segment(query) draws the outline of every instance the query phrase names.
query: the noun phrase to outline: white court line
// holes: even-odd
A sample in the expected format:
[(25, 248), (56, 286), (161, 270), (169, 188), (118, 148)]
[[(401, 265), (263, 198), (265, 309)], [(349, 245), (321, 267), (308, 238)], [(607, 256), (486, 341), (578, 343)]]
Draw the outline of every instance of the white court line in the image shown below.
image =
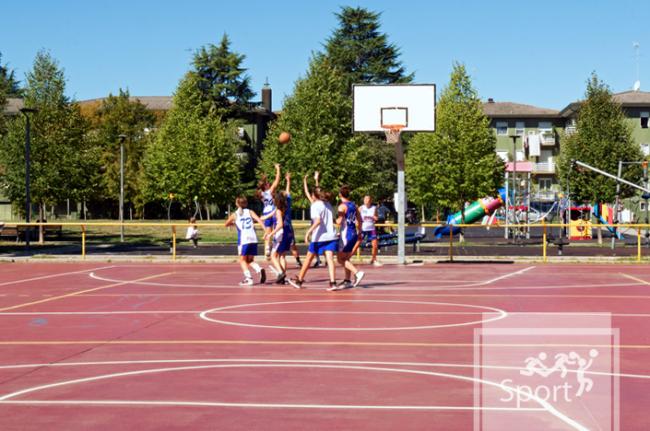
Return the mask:
[(484, 282), (481, 282), (477, 285), (484, 285), (489, 284), (508, 278), (525, 273), (526, 272), (535, 268), (537, 268), (535, 266), (531, 266), (531, 267), (524, 268), (520, 270), (497, 277)]
[(83, 270), (68, 272), (36, 277), (25, 279), (4, 282), (0, 283), (0, 286), (3, 286), (41, 280), (54, 278), (63, 276), (79, 274), (84, 273), (90, 271), (96, 271), (106, 269), (115, 268), (115, 264), (110, 266), (107, 266), (95, 268), (91, 268)]
[[(291, 363), (306, 364), (311, 363), (324, 364), (367, 365), (420, 367), (439, 368), (495, 369), (502, 370), (525, 371), (527, 367), (504, 366), (476, 364), (444, 363), (414, 362), (374, 361), (353, 361), (306, 359), (267, 359), (245, 358), (205, 358), (201, 359), (160, 359), (138, 360), (106, 361), (68, 362), (0, 365), (0, 369), (47, 368), (93, 366), (136, 365), (159, 364), (211, 363)], [(613, 373), (585, 370), (583, 372), (588, 375), (595, 375), (650, 380), (650, 375), (622, 373)], [(570, 373), (577, 373), (577, 370), (566, 370)]]
[[(169, 368), (152, 369), (119, 373), (107, 374), (37, 386), (13, 392), (0, 397), (0, 403), (15, 397), (35, 392), (63, 386), (129, 376), (168, 372), (222, 368), (300, 368), (339, 369), (367, 371), (389, 372), (447, 378), (496, 387), (508, 393), (516, 393), (520, 396), (524, 396), (540, 405), (546, 411), (571, 427), (581, 431), (588, 431), (588, 429), (576, 421), (562, 413), (545, 400), (533, 394), (527, 393), (516, 387), (511, 387), (500, 383), (472, 377), (429, 371), (363, 366), (307, 364), (286, 363), (258, 364), (226, 364)], [(314, 405), (304, 404), (301, 408), (319, 408)]]
[(220, 311), (249, 307), (273, 305), (300, 304), (327, 303), (335, 303), (339, 304), (342, 302), (335, 300), (305, 300), (300, 301), (264, 302), (260, 303), (240, 304), (215, 308), (201, 312), (199, 317), (204, 320), (225, 325), (274, 329), (284, 329), (318, 331), (388, 331), (426, 329), (433, 329), (466, 326), (476, 325), (503, 319), (507, 317), (508, 313), (503, 310), (493, 307), (456, 303), (450, 303), (423, 301), (372, 300), (349, 300), (345, 304), (356, 303), (377, 303), (402, 304), (435, 305), (462, 307), (474, 309), (480, 309), (495, 312), (497, 316), (488, 318), (484, 318), (467, 322), (432, 325), (386, 327), (320, 327), (298, 326), (267, 325), (237, 322), (230, 321), (208, 317), (209, 314), (219, 314)]
[(352, 410), (402, 410), (435, 411), (445, 410), (450, 411), (487, 411), (522, 412), (547, 412), (544, 408), (520, 408), (468, 406), (387, 405), (358, 405), (340, 404), (336, 405), (328, 404), (300, 404), (244, 403), (211, 402), (203, 401), (190, 402), (186, 401), (153, 401), (129, 400), (14, 400), (0, 401), (0, 404), (19, 405), (83, 405), (100, 406), (104, 405), (115, 406), (135, 406), (194, 407), (222, 407), (255, 408), (302, 409), (329, 409)]
[[(592, 289), (614, 287), (629, 287), (643, 285), (647, 283), (637, 279), (634, 283), (581, 284), (573, 285), (558, 285), (528, 286), (495, 286), (483, 287), (501, 280), (522, 274), (537, 267), (533, 266), (502, 275), (485, 281), (475, 282), (469, 282), (466, 280), (441, 280), (432, 282), (449, 283), (466, 283), (460, 284), (425, 287), (411, 286), (403, 287), (398, 285), (411, 283), (422, 284), (431, 283), (430, 281), (408, 280), (390, 280), (393, 285), (387, 286), (373, 286), (372, 290), (411, 291), (452, 291), (457, 290), (461, 291), (504, 290), (537, 290), (560, 289)], [(242, 290), (242, 287), (231, 284), (193, 284), (165, 283), (142, 281), (131, 284), (160, 287), (194, 288), (209, 289), (231, 289)], [(286, 286), (262, 285), (258, 284), (245, 289), (251, 289), (260, 288), (287, 291)], [(103, 277), (91, 272), (90, 277), (101, 281), (117, 283), (123, 280), (119, 280)], [(373, 280), (369, 280), (371, 286)], [(376, 280), (377, 283), (382, 280)]]
[[(353, 311), (293, 311), (271, 310), (241, 311), (220, 311), (219, 314), (253, 314), (296, 314), (300, 315), (305, 314), (327, 314), (370, 315), (470, 315), (502, 314), (496, 311), (478, 312), (434, 312), (419, 312), (379, 311), (375, 312)], [(128, 315), (151, 314), (199, 314), (205, 310), (166, 310), (162, 311), (144, 310), (135, 310), (131, 311), (68, 311), (46, 312), (0, 312), (0, 316), (32, 316), (51, 315), (55, 316), (60, 315), (64, 316), (87, 315)]]
[[(253, 315), (260, 314), (326, 314), (371, 315), (480, 315), (501, 314), (495, 311), (477, 312), (434, 312), (406, 312), (379, 311), (375, 312), (353, 311), (300, 311), (266, 310), (244, 311), (240, 310), (234, 311), (225, 310), (227, 311), (219, 311), (219, 314), (249, 314)], [(51, 316), (116, 315), (179, 314), (201, 314), (204, 310), (131, 310), (127, 311), (58, 311), (22, 312), (0, 312), (0, 316)], [(547, 315), (590, 316), (638, 317), (650, 317), (650, 313), (626, 313), (604, 312), (581, 312), (535, 311), (515, 312), (504, 310), (510, 315), (542, 314)]]

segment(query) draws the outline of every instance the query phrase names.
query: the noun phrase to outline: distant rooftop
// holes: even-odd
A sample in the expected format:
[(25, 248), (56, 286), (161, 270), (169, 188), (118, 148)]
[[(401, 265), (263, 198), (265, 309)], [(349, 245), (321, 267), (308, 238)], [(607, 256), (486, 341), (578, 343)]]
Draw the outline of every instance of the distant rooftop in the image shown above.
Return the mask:
[(624, 106), (646, 105), (650, 105), (650, 92), (636, 91), (628, 91), (624, 92), (613, 94), (613, 99), (617, 102)]
[(535, 106), (510, 102), (497, 102), (492, 99), (488, 99), (488, 102), (483, 103), (483, 110), (485, 115), (492, 118), (498, 117), (502, 118), (507, 117), (515, 117), (520, 118), (533, 117), (537, 118), (544, 117), (559, 117), (559, 111), (551, 109), (537, 107)]
[[(154, 111), (166, 111), (170, 110), (173, 104), (173, 96), (132, 96), (128, 98), (132, 102), (138, 101), (147, 107), (147, 109)], [(107, 98), (97, 98), (95, 99), (91, 99), (79, 101), (77, 102), (82, 105), (97, 103), (99, 104)]]
[(8, 98), (7, 101), (8, 103), (5, 109), (5, 113), (9, 115), (16, 115), (19, 113), (20, 109), (24, 107), (24, 104), (23, 99), (19, 98)]

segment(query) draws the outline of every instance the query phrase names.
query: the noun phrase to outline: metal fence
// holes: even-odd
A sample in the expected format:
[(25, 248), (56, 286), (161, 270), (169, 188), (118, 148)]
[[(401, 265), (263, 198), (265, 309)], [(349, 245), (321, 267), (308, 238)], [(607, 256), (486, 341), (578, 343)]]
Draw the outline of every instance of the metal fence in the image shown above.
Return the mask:
[[(453, 225), (462, 229), (462, 236), (451, 232), (443, 238), (434, 238), (433, 231), (444, 224), (426, 223), (407, 226), (407, 252), (410, 257), (432, 255), (452, 261), (465, 255), (482, 256), (526, 256), (536, 258), (544, 262), (548, 261), (549, 254), (554, 250), (560, 255), (568, 256), (566, 250), (569, 245), (575, 246), (573, 257), (589, 256), (595, 248), (597, 256), (611, 249), (610, 255), (627, 258), (640, 263), (650, 255), (650, 224), (593, 225), (593, 231), (601, 229), (610, 244), (597, 244), (595, 239), (588, 241), (569, 241), (566, 234), (570, 228), (569, 224), (539, 222), (534, 224), (503, 225), (497, 224), (486, 226), (477, 224), (467, 225)], [(173, 260), (177, 260), (179, 243), (184, 237), (179, 238), (179, 233), (190, 225), (186, 222), (119, 223), (115, 222), (50, 222), (46, 223), (23, 223), (5, 226), (5, 229), (16, 229), (16, 240), (12, 241), (5, 236), (5, 241), (0, 242), (0, 255), (5, 254), (7, 248), (24, 252), (27, 244), (21, 237), (31, 231), (32, 235), (42, 226), (48, 233), (61, 228), (64, 232), (63, 238), (46, 242), (54, 247), (63, 247), (73, 245), (81, 249), (71, 254), (80, 254), (82, 259), (87, 256), (89, 235), (94, 240), (93, 232), (102, 229), (123, 229), (133, 232), (148, 230), (143, 236), (154, 235), (162, 254), (168, 252)], [(383, 232), (379, 238), (380, 254), (391, 256), (396, 253), (396, 223), (376, 224)], [(221, 232), (223, 237), (227, 237), (223, 221), (197, 223), (201, 232)], [(310, 225), (306, 222), (294, 222), (298, 245), (302, 244), (302, 234)], [(614, 238), (608, 230), (626, 231), (624, 240)], [(211, 243), (218, 246), (232, 245), (234, 240), (224, 239)], [(125, 252), (138, 245), (120, 245)], [(212, 255), (223, 254), (218, 247), (212, 250)], [(504, 229), (510, 230), (509, 239), (504, 239)], [(364, 243), (361, 249), (363, 254), (370, 244)], [(113, 237), (112, 244), (117, 245), (117, 241)], [(418, 236), (413, 232), (421, 232)], [(204, 253), (211, 250), (206, 248)]]

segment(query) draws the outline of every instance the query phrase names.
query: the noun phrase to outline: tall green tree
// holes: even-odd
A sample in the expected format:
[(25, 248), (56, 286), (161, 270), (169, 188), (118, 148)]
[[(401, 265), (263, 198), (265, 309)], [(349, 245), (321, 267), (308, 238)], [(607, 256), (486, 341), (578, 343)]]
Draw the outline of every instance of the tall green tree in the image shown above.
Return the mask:
[(194, 68), (190, 73), (193, 77), (186, 82), (194, 85), (203, 112), (220, 115), (225, 118), (231, 118), (247, 109), (250, 99), (256, 95), (250, 88), (250, 77), (245, 74), (247, 69), (242, 66), (245, 56), (231, 50), (231, 42), (225, 33), (218, 45), (210, 44), (199, 49), (194, 55), (193, 64)]
[(368, 83), (387, 84), (412, 82), (413, 74), (407, 74), (399, 59), (400, 51), (395, 45), (388, 42), (388, 36), (380, 31), (380, 14), (361, 7), (356, 8), (345, 6), (336, 15), (339, 22), (339, 26), (325, 44), (325, 54), (333, 66), (339, 68), (346, 77), (346, 94), (350, 93), (352, 83)]
[[(323, 186), (333, 191), (343, 183), (349, 184), (355, 191), (355, 196), (359, 197), (363, 193), (386, 196), (388, 190), (393, 190), (395, 176), (394, 149), (367, 136), (351, 135), (351, 99), (346, 93), (346, 80), (325, 56), (317, 56), (311, 60), (308, 74), (296, 82), (293, 94), (285, 99), (282, 116), (271, 125), (260, 165), (261, 171), (271, 175), (274, 163), (280, 163), (284, 170), (293, 172), (298, 206), (306, 207), (307, 203), (302, 197), (302, 175), (311, 175), (315, 169), (321, 172)], [(291, 143), (278, 144), (277, 137), (281, 131), (289, 131), (292, 135)]]
[(22, 97), (22, 91), (19, 86), (19, 82), (15, 78), (15, 72), (9, 68), (8, 64), (2, 65), (2, 55), (0, 52), (0, 135), (3, 135), (6, 127), (6, 120), (4, 115), (4, 111), (10, 97)]
[[(31, 190), (32, 202), (42, 209), (44, 205), (54, 204), (69, 199), (84, 199), (91, 191), (87, 173), (97, 170), (96, 162), (97, 155), (86, 137), (87, 124), (81, 115), (77, 104), (71, 102), (65, 95), (65, 74), (48, 52), (42, 51), (37, 54), (32, 70), (27, 75), (27, 83), (25, 91), (25, 105), (37, 109), (38, 113), (32, 114), (31, 155)], [(5, 169), (4, 183), (9, 197), (14, 204), (23, 203), (25, 198), (25, 161), (24, 144), (25, 128), (24, 117), (11, 122), (5, 144), (0, 150), (0, 158)]]
[(187, 209), (191, 208), (195, 197), (201, 203), (214, 203), (222, 205), (230, 203), (240, 190), (239, 173), (241, 164), (236, 155), (239, 143), (237, 132), (237, 123), (233, 121), (224, 122), (220, 116), (214, 114), (204, 115), (189, 102), (196, 94), (192, 85), (193, 75), (188, 73), (181, 82), (174, 97), (174, 107), (168, 114), (160, 130), (147, 147), (143, 163), (142, 188), (144, 198), (148, 201), (165, 202), (170, 194)]
[[(572, 168), (572, 160), (578, 160), (613, 174), (617, 173), (618, 161), (641, 161), (643, 157), (640, 147), (631, 137), (631, 131), (625, 121), (625, 116), (619, 104), (614, 101), (608, 87), (593, 72), (588, 81), (584, 100), (580, 106), (577, 118), (577, 130), (574, 134), (563, 136), (558, 165), (559, 176), (562, 185), (566, 188), (569, 180), (572, 200), (587, 203), (605, 203), (614, 201), (616, 192), (616, 181), (591, 171)], [(623, 176), (626, 180), (637, 183), (642, 175), (640, 167), (632, 165), (623, 170)], [(637, 193), (635, 189), (623, 186), (621, 190), (623, 198)]]
[[(399, 59), (399, 49), (388, 41), (387, 35), (380, 32), (380, 15), (363, 8), (344, 7), (336, 14), (340, 25), (326, 42), (324, 52), (316, 54), (311, 60), (306, 76), (296, 82), (293, 93), (285, 101), (282, 115), (271, 127), (262, 157), (261, 170), (270, 174), (274, 163), (279, 162), (292, 172), (302, 174), (318, 169), (323, 173), (324, 185), (330, 189), (347, 182), (354, 189), (353, 196), (356, 200), (364, 194), (370, 194), (378, 198), (391, 197), (395, 187), (395, 167), (394, 148), (376, 137), (365, 135), (354, 135), (351, 126), (352, 109), (351, 84), (360, 82), (388, 84), (410, 82), (414, 74), (407, 74)], [(276, 137), (282, 130), (290, 131), (294, 139), (286, 146), (279, 146)], [(302, 200), (297, 205), (306, 205), (306, 201)]]
[(110, 199), (116, 202), (119, 198), (120, 186), (120, 135), (125, 135), (124, 146), (125, 159), (124, 164), (125, 203), (139, 201), (139, 179), (142, 168), (142, 162), (147, 140), (147, 134), (153, 128), (156, 118), (139, 100), (131, 100), (128, 90), (120, 89), (118, 95), (109, 95), (102, 103), (96, 114), (95, 123), (97, 143), (101, 152), (101, 181), (97, 190), (97, 195), (103, 199)]
[(467, 72), (463, 64), (455, 63), (448, 86), (443, 90), (437, 106), (436, 119), (436, 132), (432, 134), (419, 133), (410, 141), (406, 158), (406, 174), (410, 198), (421, 205), (431, 203), (439, 209), (462, 210), (465, 202), (489, 195), (493, 195), (503, 182), (504, 165), (496, 153), (496, 138), (482, 109), (482, 104)]
[(7, 64), (3, 65), (2, 62), (2, 53), (0, 53), (0, 98), (2, 94), (6, 97), (22, 97), (22, 90), (20, 87), (20, 82), (16, 79), (15, 75), (15, 71), (11, 70)]

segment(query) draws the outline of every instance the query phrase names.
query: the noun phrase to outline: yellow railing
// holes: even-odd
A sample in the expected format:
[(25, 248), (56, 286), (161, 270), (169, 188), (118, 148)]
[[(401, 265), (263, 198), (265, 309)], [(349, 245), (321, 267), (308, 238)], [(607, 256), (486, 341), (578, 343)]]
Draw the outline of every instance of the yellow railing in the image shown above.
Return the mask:
[[(125, 223), (113, 222), (57, 222), (35, 223), (13, 223), (5, 226), (23, 229), (28, 228), (36, 228), (40, 226), (61, 227), (79, 227), (81, 232), (81, 255), (85, 260), (88, 230), (94, 227), (107, 227), (135, 229), (147, 227), (171, 229), (171, 251), (173, 260), (177, 259), (177, 228), (185, 228), (190, 225), (186, 222), (139, 222), (135, 223), (129, 222)], [(465, 229), (516, 229), (523, 231), (532, 228), (542, 228), (542, 260), (547, 263), (548, 233), (548, 228), (570, 228), (570, 224), (554, 223), (542, 223), (507, 225), (499, 223), (488, 226), (477, 224), (459, 224), (453, 226)], [(613, 227), (621, 229), (634, 229), (636, 233), (636, 262), (642, 262), (642, 230), (650, 229), (650, 224), (633, 224), (604, 225), (594, 224), (591, 229), (604, 229), (608, 227)], [(448, 255), (451, 262), (454, 258), (454, 236), (450, 229), (448, 240)], [(198, 224), (199, 228), (221, 228), (225, 229), (223, 221), (217, 222), (202, 222)], [(422, 227), (432, 229), (445, 225), (437, 223), (422, 223), (408, 227)], [(310, 224), (304, 221), (297, 221), (293, 223), (294, 228), (308, 228)], [(393, 223), (382, 223), (375, 226), (396, 229), (397, 225)], [(432, 239), (429, 234), (427, 240)], [(299, 243), (300, 237), (296, 237)]]

